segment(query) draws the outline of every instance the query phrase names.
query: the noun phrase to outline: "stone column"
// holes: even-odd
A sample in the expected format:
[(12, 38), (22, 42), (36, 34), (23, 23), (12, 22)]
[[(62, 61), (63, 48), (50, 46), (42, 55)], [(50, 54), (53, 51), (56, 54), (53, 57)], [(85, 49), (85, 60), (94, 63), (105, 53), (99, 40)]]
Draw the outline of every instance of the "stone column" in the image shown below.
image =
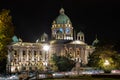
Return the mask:
[(17, 48), (16, 53), (16, 63), (17, 61), (16, 65), (18, 63), (19, 59), (19, 52)]
[(81, 49), (81, 53), (82, 65), (84, 62), (84, 51), (82, 47)]
[(10, 73), (11, 73), (11, 52), (12, 52), (10, 47), (9, 46), (8, 53), (7, 59), (8, 59), (6, 67), (6, 71)]
[(29, 54), (28, 53), (29, 49), (27, 47), (26, 54), (27, 56), (26, 61), (29, 61)]
[(11, 54), (12, 50), (11, 52), (9, 48), (8, 50), (8, 65), (10, 63), (11, 59)]
[(86, 65), (88, 62), (88, 60), (89, 52), (86, 48), (85, 51), (85, 59)]
[(41, 51), (37, 50), (37, 61), (40, 61), (40, 52)]
[(32, 61), (34, 61), (34, 50), (32, 50)]
[(20, 47), (17, 52), (18, 52), (19, 56), (19, 60), (18, 60), (20, 63), (21, 59)]
[(82, 57), (81, 55), (82, 59), (82, 64), (85, 64), (85, 52), (83, 46), (81, 49)]
[(24, 50), (20, 49), (21, 61), (22, 63), (23, 59), (23, 51)]

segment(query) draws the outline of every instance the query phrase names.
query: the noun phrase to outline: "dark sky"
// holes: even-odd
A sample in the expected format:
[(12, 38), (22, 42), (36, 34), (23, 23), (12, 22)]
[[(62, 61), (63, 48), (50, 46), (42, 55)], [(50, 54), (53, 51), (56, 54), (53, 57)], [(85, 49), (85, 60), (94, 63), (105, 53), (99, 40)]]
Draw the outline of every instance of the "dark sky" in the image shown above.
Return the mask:
[(95, 36), (97, 33), (99, 41), (100, 40), (111, 40), (116, 41), (120, 40), (120, 36), (119, 38), (120, 32), (120, 28), (119, 30), (120, 22), (120, 4), (119, 0), (0, 0), (0, 10), (3, 9), (9, 9), (11, 10), (11, 14), (15, 28), (15, 35), (16, 35), (24, 40), (22, 41), (35, 42), (36, 38), (40, 38), (41, 34), (44, 32), (48, 33), (50, 36), (51, 30), (51, 26), (54, 19), (59, 15), (59, 11), (62, 6), (65, 10), (66, 15), (70, 18), (74, 28), (75, 28), (77, 32), (81, 30), (82, 31), (85, 33), (86, 42), (89, 44), (95, 39)]

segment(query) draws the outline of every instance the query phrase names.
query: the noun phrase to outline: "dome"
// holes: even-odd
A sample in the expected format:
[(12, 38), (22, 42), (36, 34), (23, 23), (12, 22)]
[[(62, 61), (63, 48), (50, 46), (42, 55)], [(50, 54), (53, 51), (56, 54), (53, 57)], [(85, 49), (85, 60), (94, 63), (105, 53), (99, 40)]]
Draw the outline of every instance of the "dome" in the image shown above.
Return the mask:
[(64, 9), (62, 7), (60, 10), (60, 15), (56, 18), (55, 22), (57, 23), (55, 24), (65, 24), (69, 22), (71, 23), (71, 22), (68, 16), (64, 13)]
[(19, 41), (19, 38), (18, 40), (17, 36), (14, 35), (12, 38), (12, 41), (15, 43)]
[(41, 37), (43, 37), (47, 38), (49, 36), (44, 32)]
[(46, 33), (42, 33), (44, 34), (41, 36), (41, 42), (49, 41), (48, 40), (48, 35)]
[(78, 40), (76, 40), (69, 43), (72, 44), (76, 44), (85, 45), (87, 44), (83, 42)]
[(83, 35), (85, 34), (81, 31), (76, 35)]

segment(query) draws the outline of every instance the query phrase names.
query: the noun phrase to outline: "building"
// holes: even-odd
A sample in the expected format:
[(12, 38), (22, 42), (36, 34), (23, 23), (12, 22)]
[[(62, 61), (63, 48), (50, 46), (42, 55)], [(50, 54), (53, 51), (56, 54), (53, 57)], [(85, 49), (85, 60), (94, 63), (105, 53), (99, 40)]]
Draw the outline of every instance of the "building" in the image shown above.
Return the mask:
[(71, 59), (77, 61), (75, 62), (79, 62), (83, 65), (86, 65), (88, 62), (88, 56), (93, 52), (94, 48), (93, 46), (87, 45), (87, 43), (85, 43), (85, 36), (83, 32), (81, 30), (80, 32), (76, 34), (74, 30), (74, 28), (70, 19), (65, 13), (64, 9), (62, 7), (59, 12), (59, 16), (53, 21), (51, 29), (51, 36), (52, 34), (51, 40), (48, 40), (48, 36), (49, 37), (45, 32), (39, 39), (37, 39), (35, 43), (22, 42), (22, 40), (17, 38), (17, 36), (15, 36), (11, 39), (13, 39), (13, 44), (12, 42), (9, 46), (8, 44), (8, 60), (7, 67), (8, 71), (13, 72), (17, 72), (24, 70), (34, 70), (39, 69), (39, 65), (43, 64), (41, 65), (47, 66), (49, 64), (49, 60), (53, 54), (55, 54), (59, 56), (69, 56)]

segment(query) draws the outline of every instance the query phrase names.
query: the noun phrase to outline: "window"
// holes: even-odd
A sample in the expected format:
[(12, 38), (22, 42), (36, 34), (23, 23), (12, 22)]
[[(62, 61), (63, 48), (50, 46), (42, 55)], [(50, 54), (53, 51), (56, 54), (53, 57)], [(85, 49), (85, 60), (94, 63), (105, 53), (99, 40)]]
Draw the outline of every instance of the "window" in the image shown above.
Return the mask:
[(18, 51), (14, 50), (14, 54), (16, 57), (17, 53), (17, 52)]
[(25, 51), (23, 49), (23, 57), (25, 55)]
[(36, 51), (34, 51), (34, 55), (36, 55)]

